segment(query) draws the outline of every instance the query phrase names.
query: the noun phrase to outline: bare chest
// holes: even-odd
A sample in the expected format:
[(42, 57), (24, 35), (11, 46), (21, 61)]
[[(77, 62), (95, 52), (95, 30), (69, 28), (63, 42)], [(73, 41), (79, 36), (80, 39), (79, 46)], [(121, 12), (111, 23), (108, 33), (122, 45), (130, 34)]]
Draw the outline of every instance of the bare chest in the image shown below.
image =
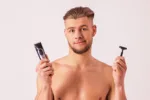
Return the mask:
[(56, 72), (52, 79), (52, 89), (54, 93), (55, 99), (55, 100), (59, 100), (60, 97), (60, 100), (105, 100), (106, 97), (108, 93), (110, 87), (108, 82), (103, 74), (104, 73), (93, 71), (87, 71), (77, 72), (79, 71), (66, 70), (62, 69), (61, 72)]

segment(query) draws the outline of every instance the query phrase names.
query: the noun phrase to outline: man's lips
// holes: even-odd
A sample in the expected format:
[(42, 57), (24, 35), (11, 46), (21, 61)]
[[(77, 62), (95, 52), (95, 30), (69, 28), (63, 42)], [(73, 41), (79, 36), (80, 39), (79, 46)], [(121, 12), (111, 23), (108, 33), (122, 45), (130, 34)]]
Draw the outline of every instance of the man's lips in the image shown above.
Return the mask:
[(87, 41), (78, 41), (80, 42), (75, 42), (75, 44), (80, 44), (85, 42)]

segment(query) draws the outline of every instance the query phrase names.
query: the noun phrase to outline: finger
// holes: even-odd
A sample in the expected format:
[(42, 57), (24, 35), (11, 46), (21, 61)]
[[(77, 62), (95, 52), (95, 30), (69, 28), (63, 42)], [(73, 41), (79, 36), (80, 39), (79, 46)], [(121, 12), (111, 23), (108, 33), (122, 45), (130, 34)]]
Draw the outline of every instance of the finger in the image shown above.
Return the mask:
[(115, 71), (116, 73), (117, 69), (115, 62), (112, 67), (113, 71)]
[(126, 70), (127, 68), (125, 63), (120, 60), (119, 62), (119, 60), (115, 62), (120, 66), (122, 70)]
[(44, 72), (45, 71), (41, 71), (37, 73), (41, 76), (49, 76), (49, 75), (51, 72), (50, 71)]
[(120, 65), (115, 62), (114, 61), (113, 71), (117, 72), (118, 73), (122, 73), (123, 72), (121, 68), (120, 69)]
[(119, 59), (115, 61), (119, 63), (123, 66), (127, 65), (126, 64), (125, 62), (120, 59)]
[(123, 56), (118, 56), (115, 60), (115, 61), (120, 60), (124, 63), (126, 64), (125, 59)]
[(44, 60), (44, 58), (42, 64), (38, 65), (37, 64), (36, 71), (37, 72), (41, 69), (45, 68), (49, 66), (50, 68), (52, 66), (51, 62), (50, 64), (48, 60)]
[(120, 67), (124, 69), (122, 70), (124, 70), (128, 69), (126, 68), (126, 64), (120, 60), (117, 60), (116, 63), (119, 64)]
[(47, 59), (41, 59), (38, 64), (37, 66), (41, 66), (40, 65), (46, 62), (48, 63), (50, 61)]
[(49, 76), (50, 76), (54, 74), (55, 73), (51, 70), (44, 73)]
[(44, 69), (44, 68), (48, 67), (48, 63), (44, 63), (40, 65), (39, 68), (40, 69)]
[(44, 72), (49, 71), (53, 71), (52, 67), (48, 67), (50, 66), (47, 67), (43, 69)]
[(124, 57), (120, 57), (120, 59), (126, 66), (126, 62)]
[(115, 62), (118, 62), (121, 66), (122, 67), (126, 70), (127, 68), (126, 63), (124, 57), (118, 56), (115, 60)]
[(41, 64), (39, 68), (42, 69), (44, 69), (48, 67), (51, 67), (49, 68), (53, 69), (52, 66), (52, 64), (50, 63), (43, 63), (42, 66)]
[(121, 72), (125, 71), (124, 70), (121, 66), (120, 64), (116, 64), (117, 70), (117, 71)]
[(51, 67), (52, 70), (54, 70), (53, 66), (52, 68), (52, 63), (48, 63), (48, 66)]
[(52, 67), (52, 63), (48, 63), (48, 66)]

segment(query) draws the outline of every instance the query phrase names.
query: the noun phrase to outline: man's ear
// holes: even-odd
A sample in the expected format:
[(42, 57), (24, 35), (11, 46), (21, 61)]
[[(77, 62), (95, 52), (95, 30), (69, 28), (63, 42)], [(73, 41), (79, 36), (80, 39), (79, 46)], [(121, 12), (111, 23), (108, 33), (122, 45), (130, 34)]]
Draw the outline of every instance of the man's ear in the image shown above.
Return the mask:
[(66, 29), (64, 29), (64, 33), (66, 37), (67, 32), (66, 34)]
[(93, 32), (92, 36), (94, 37), (97, 31), (97, 26), (95, 25), (93, 25)]

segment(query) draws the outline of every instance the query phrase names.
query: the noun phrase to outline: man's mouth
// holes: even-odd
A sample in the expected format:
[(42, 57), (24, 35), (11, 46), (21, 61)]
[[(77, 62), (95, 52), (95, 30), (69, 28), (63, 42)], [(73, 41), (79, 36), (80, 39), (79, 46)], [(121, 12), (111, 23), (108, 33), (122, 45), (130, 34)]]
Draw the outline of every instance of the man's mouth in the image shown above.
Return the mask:
[(85, 41), (86, 40), (82, 41), (75, 42), (75, 44), (81, 44), (87, 42)]

